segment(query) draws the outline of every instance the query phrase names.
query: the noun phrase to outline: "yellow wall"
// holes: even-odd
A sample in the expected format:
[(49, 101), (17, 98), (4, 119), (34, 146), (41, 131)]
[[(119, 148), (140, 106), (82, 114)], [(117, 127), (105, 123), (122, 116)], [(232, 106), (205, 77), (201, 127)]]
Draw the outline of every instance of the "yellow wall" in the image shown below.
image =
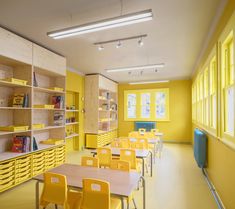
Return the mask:
[[(235, 150), (230, 147), (226, 145), (220, 140), (218, 138), (208, 134), (208, 166), (207, 170), (210, 178), (212, 181), (222, 200), (222, 201), (227, 209), (231, 209), (235, 208), (235, 200), (234, 196), (235, 192), (235, 168), (234, 164), (235, 160)], [(204, 66), (203, 65), (213, 47), (216, 43), (227, 22), (231, 16), (235, 9), (235, 0), (229, 0), (223, 14), (219, 22), (215, 32), (211, 38), (209, 46), (206, 51), (200, 64), (200, 66)], [(193, 124), (193, 128), (197, 127)], [(195, 75), (193, 79), (196, 77)]]
[(170, 121), (162, 122), (157, 122), (157, 127), (160, 131), (164, 133), (164, 140), (169, 140), (179, 142), (191, 142), (192, 137), (191, 136), (191, 80), (179, 80), (177, 81), (171, 81), (168, 83), (140, 85), (119, 84), (118, 89), (119, 121), (119, 136), (127, 136), (129, 132), (134, 130), (134, 122), (124, 121), (124, 90), (150, 89), (159, 88), (169, 88), (170, 94), (169, 100), (170, 108)]
[[(67, 91), (71, 91), (79, 93), (79, 141), (77, 142), (75, 142), (75, 149), (79, 149), (80, 150), (84, 145), (85, 140), (83, 139), (85, 138), (84, 131), (84, 113), (82, 113), (82, 111), (84, 108), (84, 76), (82, 76), (74, 72), (68, 71), (67, 69), (66, 78), (66, 89)], [(71, 146), (71, 144), (68, 145)]]

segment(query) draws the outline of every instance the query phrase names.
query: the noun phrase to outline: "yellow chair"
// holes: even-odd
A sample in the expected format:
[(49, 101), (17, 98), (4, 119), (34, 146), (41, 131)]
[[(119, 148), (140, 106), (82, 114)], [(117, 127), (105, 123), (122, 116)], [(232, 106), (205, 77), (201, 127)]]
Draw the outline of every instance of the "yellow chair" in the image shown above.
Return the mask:
[(112, 153), (110, 148), (97, 148), (97, 156), (99, 160), (99, 166), (102, 167), (102, 166), (105, 167), (109, 167), (110, 165), (110, 163), (112, 159)]
[(72, 191), (68, 191), (67, 187), (67, 183), (66, 176), (58, 174), (47, 172), (45, 173), (44, 174), (44, 185), (42, 194), (40, 200), (40, 205), (45, 209), (47, 205), (51, 204), (55, 204), (55, 208), (57, 209), (57, 205), (61, 205), (65, 209), (76, 209), (80, 208), (80, 206), (82, 195), (81, 193)]
[(144, 135), (146, 131), (147, 130), (143, 128), (139, 128), (141, 129), (138, 129), (139, 135)]
[(136, 138), (139, 137), (139, 132), (130, 132), (128, 135), (128, 137), (132, 138)]
[(111, 143), (111, 147), (114, 148), (122, 148), (122, 144), (120, 140), (118, 141), (112, 141)]
[(108, 182), (103, 181), (95, 179), (83, 179), (83, 196), (81, 206), (82, 209), (121, 209), (121, 203), (120, 199), (116, 198), (110, 197), (110, 186)]
[(124, 161), (128, 161), (130, 164), (131, 169), (133, 169), (139, 171), (138, 168), (137, 163), (136, 154), (134, 149), (121, 149), (120, 152), (120, 160)]
[(120, 140), (120, 144), (121, 148), (130, 148), (130, 142), (129, 138), (121, 138)]
[(146, 138), (137, 138), (136, 144), (137, 143), (138, 144), (142, 144), (142, 146), (140, 145), (142, 148), (139, 149), (148, 149), (149, 145), (148, 144), (148, 139)]
[(110, 169), (117, 170), (128, 171), (129, 173), (130, 169), (130, 163), (128, 161), (116, 160), (112, 160), (110, 165)]
[[(116, 160), (115, 161), (111, 161), (111, 163), (110, 168), (115, 170), (119, 170), (123, 171), (130, 172), (130, 163), (128, 161)], [(128, 208), (127, 206), (128, 209), (129, 207), (129, 205), (131, 201), (132, 200), (135, 207), (136, 209), (137, 207), (132, 193), (127, 199)]]
[(82, 166), (97, 167), (98, 169), (99, 165), (99, 159), (95, 157), (86, 156), (82, 156), (81, 159), (81, 164)]

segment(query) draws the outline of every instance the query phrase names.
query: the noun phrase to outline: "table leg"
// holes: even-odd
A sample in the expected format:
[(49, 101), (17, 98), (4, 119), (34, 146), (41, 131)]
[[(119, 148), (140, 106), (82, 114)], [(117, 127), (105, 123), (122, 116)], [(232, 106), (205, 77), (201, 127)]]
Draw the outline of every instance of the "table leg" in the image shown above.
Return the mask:
[(150, 150), (150, 157), (151, 171), (151, 178), (153, 174), (153, 154)]
[(121, 197), (121, 208), (124, 209), (125, 208), (124, 203), (124, 197)]
[(35, 189), (35, 193), (36, 197), (35, 195), (36, 203), (36, 209), (39, 209), (39, 181), (36, 182), (36, 188), (35, 186), (36, 191)]
[(142, 175), (144, 176), (145, 175), (145, 171), (144, 167), (145, 165), (144, 158), (140, 158), (142, 159)]
[(143, 209), (146, 209), (146, 193), (145, 188), (146, 190), (145, 185), (145, 180), (143, 176), (141, 176), (143, 187)]

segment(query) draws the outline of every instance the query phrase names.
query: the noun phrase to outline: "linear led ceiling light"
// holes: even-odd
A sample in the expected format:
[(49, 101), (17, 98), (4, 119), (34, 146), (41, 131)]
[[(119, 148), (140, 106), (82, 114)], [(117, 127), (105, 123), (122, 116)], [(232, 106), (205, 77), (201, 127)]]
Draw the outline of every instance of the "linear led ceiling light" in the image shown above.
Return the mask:
[(161, 64), (154, 64), (150, 65), (138, 66), (128, 67), (122, 68), (108, 69), (105, 71), (111, 73), (116, 72), (121, 72), (130, 71), (143, 70), (141, 71), (145, 70), (149, 70), (157, 68), (162, 68), (166, 65), (163, 63), (159, 63)]
[(135, 82), (131, 82), (128, 84), (132, 85), (145, 84), (159, 83), (166, 83), (170, 81), (168, 80), (161, 80), (159, 81), (145, 81)]
[(148, 21), (153, 19), (152, 9), (148, 9), (150, 10), (146, 10), (134, 13), (124, 15), (112, 18), (102, 20), (77, 26), (67, 28), (50, 32), (47, 33), (48, 36), (57, 39), (65, 38), (92, 32), (104, 30), (117, 27), (124, 26), (137, 23)]

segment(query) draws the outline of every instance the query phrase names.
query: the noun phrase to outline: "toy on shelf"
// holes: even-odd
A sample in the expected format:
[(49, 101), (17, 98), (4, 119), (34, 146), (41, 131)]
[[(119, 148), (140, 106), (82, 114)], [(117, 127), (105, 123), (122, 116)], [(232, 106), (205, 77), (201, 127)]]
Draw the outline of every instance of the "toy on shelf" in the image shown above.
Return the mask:
[(12, 152), (23, 153), (29, 152), (30, 150), (30, 146), (31, 140), (29, 136), (17, 136), (13, 138)]

